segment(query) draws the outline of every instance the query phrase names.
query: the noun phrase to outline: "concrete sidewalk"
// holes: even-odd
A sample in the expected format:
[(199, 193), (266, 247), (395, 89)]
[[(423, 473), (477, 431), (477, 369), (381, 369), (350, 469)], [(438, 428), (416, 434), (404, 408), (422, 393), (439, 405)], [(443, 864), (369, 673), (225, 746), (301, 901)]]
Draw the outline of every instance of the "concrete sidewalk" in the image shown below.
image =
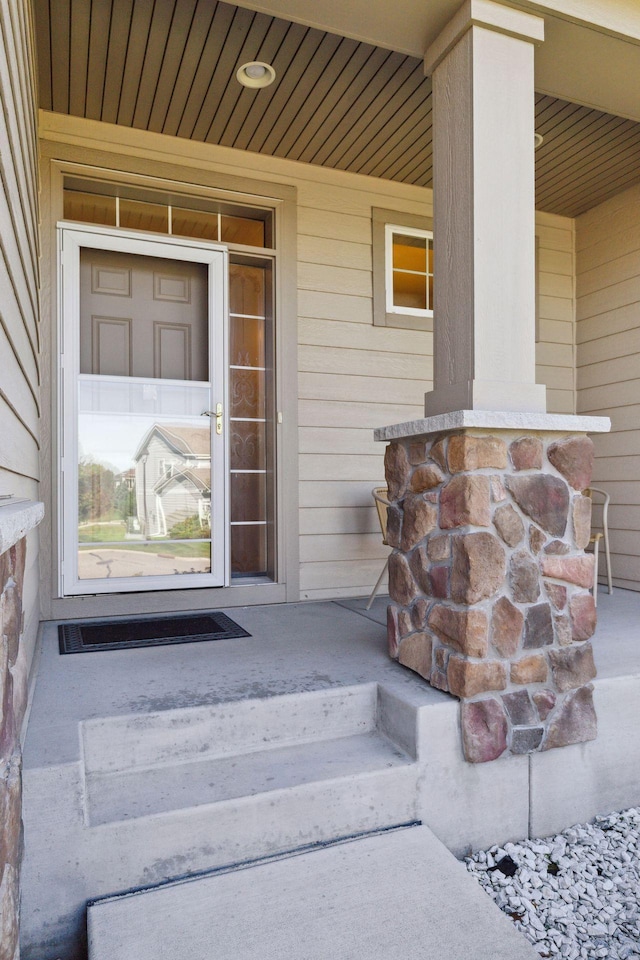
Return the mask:
[(536, 960), (539, 955), (427, 827), (413, 827), (364, 838), (268, 863), (96, 903), (88, 909), (89, 960), (251, 960), (508, 960)]

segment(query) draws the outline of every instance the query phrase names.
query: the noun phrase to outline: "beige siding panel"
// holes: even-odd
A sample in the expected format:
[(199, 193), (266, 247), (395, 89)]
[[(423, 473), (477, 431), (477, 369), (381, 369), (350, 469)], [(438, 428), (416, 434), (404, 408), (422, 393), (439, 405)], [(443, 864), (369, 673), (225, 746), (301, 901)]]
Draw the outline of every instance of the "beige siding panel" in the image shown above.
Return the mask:
[(552, 296), (545, 296), (541, 294), (538, 299), (540, 316), (550, 320), (560, 321), (569, 323), (573, 323), (574, 311), (573, 297), (568, 298)]
[(329, 481), (371, 481), (375, 483), (379, 477), (384, 476), (383, 455), (385, 450), (381, 449), (379, 455), (317, 454), (301, 454), (299, 458), (299, 474), (301, 482), (312, 481), (318, 477), (322, 477)]
[(298, 231), (300, 235), (336, 239), (343, 239), (347, 238), (353, 243), (371, 244), (372, 229), (370, 217), (356, 216), (313, 208), (300, 205), (298, 211)]
[(580, 348), (580, 367), (586, 367), (591, 364), (595, 364), (605, 361), (640, 353), (640, 326), (615, 334), (611, 334), (590, 342), (584, 342)]
[(547, 389), (547, 409), (549, 413), (558, 413), (575, 414), (575, 395), (573, 390), (561, 390)]
[[(593, 410), (607, 411), (616, 406), (623, 406), (636, 404), (640, 395), (640, 382), (636, 380), (629, 380), (614, 384), (607, 384), (590, 388), (579, 388), (577, 395), (577, 413), (589, 413)], [(610, 415), (606, 413), (602, 415)]]
[(383, 445), (375, 441), (373, 437), (373, 429), (352, 429), (344, 427), (338, 423), (333, 427), (320, 427), (316, 428), (304, 427), (299, 427), (299, 453), (304, 454), (312, 453), (331, 454), (360, 454), (368, 456), (378, 456), (383, 450)]
[[(585, 296), (579, 295), (576, 307), (578, 321), (598, 315), (607, 314), (612, 310), (631, 304), (637, 305), (640, 300), (640, 274), (630, 279)], [(578, 284), (581, 278), (578, 274)]]
[(304, 481), (300, 483), (300, 508), (315, 508), (322, 504), (325, 508), (334, 507), (359, 508), (368, 505), (371, 501), (371, 489), (377, 485), (381, 485), (381, 478), (377, 472), (367, 481)]
[(39, 467), (38, 460), (39, 454), (37, 440), (16, 415), (4, 398), (0, 394), (0, 422), (2, 422), (2, 440), (0, 444), (0, 469), (8, 470), (20, 476), (32, 479), (37, 479), (39, 475)]
[(299, 348), (299, 370), (321, 373), (340, 374), (350, 374), (354, 372), (360, 377), (373, 378), (387, 377), (404, 381), (411, 380), (420, 381), (433, 379), (433, 360), (429, 357), (386, 353), (381, 351), (348, 349), (337, 347), (313, 346), (302, 344)]
[(536, 215), (536, 227), (535, 231), (539, 241), (541, 249), (552, 250), (573, 254), (574, 244), (574, 232), (570, 229), (544, 225), (540, 223), (540, 215)]
[(298, 290), (298, 311), (300, 317), (330, 320), (344, 320), (353, 323), (372, 325), (372, 303), (370, 297), (364, 297), (306, 290)]
[(538, 347), (544, 344), (573, 344), (573, 339), (574, 327), (572, 323), (546, 319), (541, 317), (539, 321), (540, 341)]
[(585, 269), (583, 264), (579, 261), (581, 296), (585, 296), (608, 288), (617, 285), (626, 280), (633, 279), (637, 276), (637, 251), (632, 249), (631, 252), (598, 266), (594, 266), (590, 269)]
[[(617, 430), (605, 435), (599, 436), (597, 442), (597, 452), (598, 458), (603, 458), (607, 459), (628, 456), (640, 455), (640, 430), (634, 429), (628, 429), (626, 430)], [(639, 423), (636, 412), (636, 425)], [(635, 408), (623, 408), (627, 410)]]
[(375, 327), (364, 329), (359, 324), (324, 321), (310, 318), (302, 318), (299, 323), (299, 343), (317, 346), (329, 346), (347, 349), (366, 349), (388, 353), (406, 353), (411, 355), (432, 356), (433, 350), (433, 337), (431, 333), (393, 328)]
[(371, 271), (372, 265), (371, 245), (327, 238), (299, 235), (298, 240), (298, 262), (314, 263), (337, 267), (344, 267), (367, 271)]
[(305, 508), (300, 510), (300, 536), (319, 534), (326, 536), (332, 534), (377, 534), (381, 541), (381, 535), (377, 512), (374, 507), (371, 498), (372, 507), (336, 508)]
[(306, 590), (317, 590), (321, 588), (328, 591), (327, 595), (335, 595), (336, 588), (362, 588), (353, 590), (353, 594), (368, 593), (375, 582), (381, 570), (384, 560), (375, 558), (366, 560), (348, 561), (312, 562), (301, 564), (300, 579), (301, 597), (309, 600)]
[(554, 249), (544, 247), (540, 241), (539, 252), (539, 270), (544, 273), (557, 274), (567, 277), (571, 277), (573, 270), (573, 251), (571, 250), (565, 252)]
[(360, 296), (371, 297), (372, 293), (372, 279), (370, 271), (338, 267), (330, 267), (323, 264), (299, 263), (298, 268), (298, 283), (300, 288), (311, 290)]
[(633, 226), (626, 229), (617, 229), (614, 235), (598, 241), (580, 251), (577, 257), (577, 267), (582, 276), (592, 271), (599, 271), (605, 268), (607, 264), (614, 263), (632, 250), (637, 242), (637, 227)]
[(572, 300), (573, 296), (573, 278), (572, 274), (564, 275), (557, 273), (539, 272), (539, 295), (542, 297), (559, 297), (568, 300)]
[(626, 330), (634, 329), (637, 323), (638, 307), (636, 303), (619, 307), (593, 317), (587, 316), (576, 325), (576, 342), (580, 344)]
[(432, 388), (429, 382), (357, 376), (306, 373), (302, 372), (299, 376), (299, 395), (301, 399), (333, 400), (337, 399), (344, 402), (361, 401), (378, 402), (381, 396), (389, 397), (390, 403), (415, 404), (421, 399), (424, 403), (424, 393)]
[(336, 535), (308, 535), (300, 537), (300, 559), (303, 564), (307, 562), (341, 561), (350, 560), (358, 561), (379, 558), (383, 563), (390, 550), (383, 544), (379, 533), (367, 534), (340, 534)]
[(536, 382), (545, 384), (549, 390), (573, 390), (573, 368), (557, 366), (557, 367), (546, 365), (536, 364)]
[(640, 379), (640, 354), (622, 356), (615, 359), (578, 367), (577, 376), (578, 389), (610, 384), (616, 384), (624, 381)]
[[(379, 395), (376, 402), (351, 401), (347, 406), (342, 402), (334, 400), (321, 401), (301, 399), (299, 403), (299, 426), (304, 427), (333, 427), (341, 424), (344, 428), (367, 428), (372, 431), (377, 427), (414, 420), (424, 415), (424, 397), (416, 404), (381, 403)], [(382, 448), (384, 444), (376, 444)]]
[(554, 342), (547, 342), (541, 341), (536, 346), (536, 364), (543, 366), (573, 368), (573, 349), (572, 345), (564, 345)]

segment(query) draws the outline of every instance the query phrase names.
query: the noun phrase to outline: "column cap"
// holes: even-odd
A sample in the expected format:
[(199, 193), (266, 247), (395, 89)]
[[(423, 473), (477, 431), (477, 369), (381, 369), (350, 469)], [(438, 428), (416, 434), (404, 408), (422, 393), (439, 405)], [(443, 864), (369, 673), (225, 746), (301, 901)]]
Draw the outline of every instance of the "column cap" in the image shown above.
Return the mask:
[(44, 517), (44, 505), (40, 502), (17, 497), (0, 500), (0, 556), (25, 536), (27, 532), (37, 526)]
[(407, 438), (418, 437), (446, 431), (468, 428), (499, 430), (513, 430), (549, 433), (554, 432), (566, 434), (610, 432), (611, 422), (608, 417), (581, 416), (577, 415), (483, 410), (459, 410), (412, 421), (374, 429), (374, 440), (387, 442)]
[(544, 21), (541, 17), (508, 7), (494, 0), (466, 0), (426, 51), (424, 58), (424, 67), (425, 75), (429, 76), (465, 33), (473, 26), (480, 26), (510, 36), (536, 43), (544, 42)]

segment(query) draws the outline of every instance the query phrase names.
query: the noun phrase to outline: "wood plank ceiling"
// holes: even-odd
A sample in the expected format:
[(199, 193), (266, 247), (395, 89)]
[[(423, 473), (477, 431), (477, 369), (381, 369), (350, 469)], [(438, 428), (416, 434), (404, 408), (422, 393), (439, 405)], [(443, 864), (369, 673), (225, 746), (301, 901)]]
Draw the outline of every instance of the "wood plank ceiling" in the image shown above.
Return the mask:
[[(431, 81), (423, 77), (421, 60), (214, 0), (35, 0), (41, 108), (54, 111), (427, 187), (432, 185)], [(545, 139), (536, 153), (536, 207), (551, 212), (574, 217), (640, 180), (640, 124), (540, 94), (536, 98), (536, 129)], [(253, 60), (269, 61), (276, 70), (277, 82), (263, 90), (247, 90), (234, 77), (241, 64)]]

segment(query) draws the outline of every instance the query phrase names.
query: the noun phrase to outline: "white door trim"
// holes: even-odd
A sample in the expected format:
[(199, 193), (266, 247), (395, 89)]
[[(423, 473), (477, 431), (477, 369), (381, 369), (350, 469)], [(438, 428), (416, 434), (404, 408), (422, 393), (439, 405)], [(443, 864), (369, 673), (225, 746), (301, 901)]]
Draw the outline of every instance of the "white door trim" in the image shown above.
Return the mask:
[[(61, 222), (57, 224), (59, 277), (59, 340), (61, 347), (61, 382), (58, 400), (58, 425), (62, 454), (59, 505), (59, 547), (60, 595), (64, 597), (86, 594), (117, 593), (220, 586), (230, 583), (228, 458), (229, 442), (227, 399), (228, 393), (228, 250), (222, 244), (206, 243), (171, 236), (165, 237), (91, 225)], [(80, 248), (88, 248), (203, 263), (208, 265), (209, 367), (213, 388), (209, 410), (219, 403), (223, 404), (223, 431), (218, 436), (212, 423), (211, 475), (212, 549), (211, 573), (133, 578), (106, 580), (80, 580), (78, 576), (77, 551), (78, 432), (77, 425), (77, 386), (80, 367), (79, 353), (80, 281)]]

